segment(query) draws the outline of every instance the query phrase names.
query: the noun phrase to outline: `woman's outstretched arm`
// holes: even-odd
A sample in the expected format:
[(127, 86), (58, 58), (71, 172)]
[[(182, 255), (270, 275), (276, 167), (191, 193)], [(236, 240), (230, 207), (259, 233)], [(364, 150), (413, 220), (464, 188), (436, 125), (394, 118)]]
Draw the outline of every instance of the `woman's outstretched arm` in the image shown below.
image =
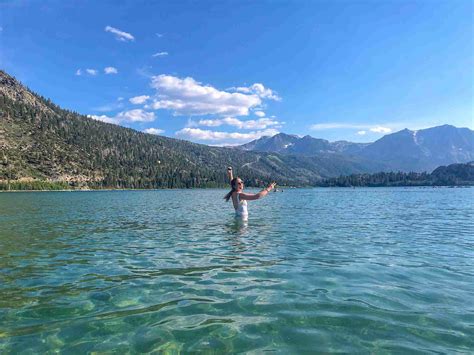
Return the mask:
[(229, 180), (229, 184), (233, 179), (233, 174), (232, 167), (228, 167), (227, 169), (227, 173)]
[(273, 182), (266, 187), (266, 188), (259, 192), (255, 194), (240, 193), (239, 196), (240, 199), (245, 200), (256, 200), (261, 198), (267, 195), (271, 190), (275, 188), (276, 183), (274, 182)]

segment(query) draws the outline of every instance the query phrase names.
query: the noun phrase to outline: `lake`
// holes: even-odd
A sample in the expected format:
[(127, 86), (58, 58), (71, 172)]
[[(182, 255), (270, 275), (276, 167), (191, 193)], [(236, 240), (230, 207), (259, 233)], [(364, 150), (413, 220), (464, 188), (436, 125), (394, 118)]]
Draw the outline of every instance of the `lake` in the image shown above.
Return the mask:
[(0, 193), (0, 353), (41, 353), (58, 351), (68, 353), (104, 352), (129, 353), (249, 352), (304, 353), (313, 352), (376, 353), (473, 352), (474, 345), (474, 188), (390, 188), (320, 189), (288, 189), (249, 203), (249, 220), (245, 223), (234, 218), (232, 206), (221, 199), (227, 190), (185, 190)]

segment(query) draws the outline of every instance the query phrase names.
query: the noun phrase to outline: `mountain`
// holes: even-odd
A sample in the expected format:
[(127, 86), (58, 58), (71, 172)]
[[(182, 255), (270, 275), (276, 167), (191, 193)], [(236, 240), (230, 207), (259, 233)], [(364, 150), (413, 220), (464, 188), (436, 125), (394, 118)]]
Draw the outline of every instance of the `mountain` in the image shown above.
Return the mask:
[(435, 127), (416, 131), (406, 129), (383, 137), (365, 148), (359, 155), (366, 158), (386, 162), (393, 170), (412, 171), (431, 171), (441, 165), (447, 165), (455, 163), (465, 163), (474, 160), (474, 131), (467, 128), (459, 128), (449, 125)]
[(284, 133), (280, 133), (272, 137), (265, 136), (253, 141), (243, 145), (239, 146), (240, 149), (245, 150), (257, 151), (268, 152), (274, 152), (278, 153), (282, 152), (297, 141), (299, 140), (299, 137), (295, 135), (289, 135)]
[(16, 181), (32, 179), (65, 181), (74, 186), (145, 188), (162, 188), (224, 186), (227, 182), (225, 167), (231, 165), (244, 179), (246, 184), (255, 186), (275, 179), (279, 184), (310, 185), (323, 178), (345, 174), (380, 170), (381, 166), (361, 159), (332, 154), (323, 154), (317, 157), (292, 156), (269, 152), (241, 151), (234, 149), (207, 146), (161, 136), (152, 135), (115, 125), (94, 120), (78, 113), (62, 109), (49, 100), (34, 93), (4, 72), (0, 70), (0, 181)]
[(320, 153), (345, 153), (350, 154), (357, 153), (367, 145), (363, 143), (355, 143), (344, 141), (337, 141), (332, 143), (323, 139), (314, 138), (308, 135), (301, 138), (295, 135), (289, 135), (284, 133), (280, 133), (272, 137), (265, 136), (258, 139), (237, 147), (238, 149), (256, 151), (274, 152), (284, 154), (288, 154), (308, 156), (313, 156)]
[[(344, 156), (348, 156), (378, 163), (384, 166), (384, 171), (430, 171), (441, 165), (446, 165), (454, 163), (465, 163), (474, 160), (474, 131), (467, 128), (458, 128), (448, 125), (414, 131), (406, 129), (392, 134), (387, 135), (372, 143), (361, 144), (342, 141), (332, 142), (307, 136), (301, 138), (284, 134), (279, 134), (273, 137), (265, 137), (246, 144), (237, 148), (256, 151), (260, 150), (277, 152), (285, 155), (316, 156), (322, 153), (338, 153)], [(291, 137), (291, 141), (286, 137)]]

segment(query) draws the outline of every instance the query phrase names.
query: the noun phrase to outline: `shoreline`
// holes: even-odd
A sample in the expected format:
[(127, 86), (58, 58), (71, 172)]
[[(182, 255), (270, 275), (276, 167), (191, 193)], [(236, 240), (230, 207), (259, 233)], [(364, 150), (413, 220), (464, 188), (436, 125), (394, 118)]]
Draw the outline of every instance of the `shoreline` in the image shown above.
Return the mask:
[[(129, 188), (115, 189), (111, 188), (97, 189), (64, 189), (20, 190), (0, 190), (0, 193), (8, 193), (15, 192), (13, 193), (32, 192), (96, 192), (127, 191), (166, 191), (189, 190), (206, 190), (213, 189), (226, 190), (229, 188), (223, 187), (213, 187), (211, 188), (170, 188), (148, 189), (137, 189)], [(308, 188), (313, 189), (317, 188), (324, 189), (333, 189), (335, 188), (340, 189), (381, 188), (472, 188), (474, 185), (401, 185), (397, 186), (355, 186), (351, 187), (345, 186), (312, 186), (290, 187), (285, 187), (286, 190), (291, 189), (304, 189)], [(258, 187), (248, 187), (248, 189), (258, 189)], [(275, 191), (279, 193), (284, 191)]]

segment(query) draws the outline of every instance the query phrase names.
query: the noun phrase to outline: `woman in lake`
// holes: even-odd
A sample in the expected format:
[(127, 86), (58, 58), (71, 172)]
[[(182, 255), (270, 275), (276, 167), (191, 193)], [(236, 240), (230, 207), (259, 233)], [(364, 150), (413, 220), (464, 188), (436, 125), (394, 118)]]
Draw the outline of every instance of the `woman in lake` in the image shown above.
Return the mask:
[(239, 177), (233, 178), (233, 173), (231, 167), (227, 168), (227, 172), (231, 185), (231, 190), (224, 198), (227, 202), (232, 198), (233, 205), (237, 216), (245, 218), (249, 217), (248, 216), (247, 205), (247, 201), (252, 200), (256, 200), (261, 198), (265, 196), (271, 191), (275, 188), (276, 183), (274, 181), (270, 184), (263, 190), (255, 194), (244, 193), (243, 191), (244, 185), (243, 181)]

